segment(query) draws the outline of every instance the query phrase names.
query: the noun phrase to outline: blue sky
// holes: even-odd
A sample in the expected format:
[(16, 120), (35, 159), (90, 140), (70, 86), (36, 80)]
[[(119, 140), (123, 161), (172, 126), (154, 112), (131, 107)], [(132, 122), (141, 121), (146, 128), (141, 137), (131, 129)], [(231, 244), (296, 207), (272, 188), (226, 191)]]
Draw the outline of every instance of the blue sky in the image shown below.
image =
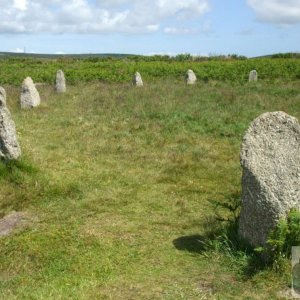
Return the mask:
[(44, 53), (112, 53), (155, 54), (166, 54), (175, 55), (181, 53), (190, 53), (194, 55), (203, 55), (236, 54), (250, 56), (256, 56), (280, 52), (300, 52), (300, 0), (143, 0), (65, 0), (15, 0), (11, 1), (0, 0), (1, 9), (0, 14), (0, 51), (8, 51), (23, 52), (25, 47), (26, 52)]

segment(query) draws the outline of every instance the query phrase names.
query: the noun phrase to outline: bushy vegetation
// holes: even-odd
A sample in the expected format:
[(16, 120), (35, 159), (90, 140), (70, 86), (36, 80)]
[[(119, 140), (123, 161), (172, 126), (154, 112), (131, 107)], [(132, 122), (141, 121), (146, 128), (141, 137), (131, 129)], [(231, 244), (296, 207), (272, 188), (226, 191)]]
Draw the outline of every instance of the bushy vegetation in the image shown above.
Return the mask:
[(300, 79), (300, 60), (292, 58), (286, 59), (272, 59), (268, 58), (248, 59), (243, 59), (235, 55), (224, 57), (193, 57), (188, 54), (183, 54), (175, 57), (163, 56), (142, 57), (140, 56), (130, 56), (125, 58), (107, 57), (98, 58), (100, 57), (74, 58), (70, 57), (54, 59), (50, 59), (18, 57), (13, 57), (0, 60), (0, 84), (7, 84), (20, 85), (25, 77), (31, 76), (35, 82), (53, 83), (54, 75), (57, 69), (62, 68), (66, 74), (69, 83), (74, 84), (81, 82), (97, 81), (108, 82), (129, 82), (133, 74), (137, 71), (141, 73), (146, 82), (152, 81), (158, 79), (167, 78), (175, 80), (182, 79), (189, 68), (193, 69), (200, 81), (217, 80), (242, 84), (248, 81), (249, 72), (255, 68), (258, 72), (259, 79), (271, 82), (278, 80), (287, 81)]
[(218, 250), (227, 255), (229, 260), (233, 260), (235, 263), (244, 262), (244, 271), (251, 273), (270, 268), (277, 272), (283, 272), (287, 269), (287, 264), (291, 258), (293, 246), (300, 246), (300, 211), (294, 208), (284, 218), (280, 219), (276, 227), (269, 233), (265, 246), (254, 248), (238, 234), (239, 217), (241, 205), (240, 194), (234, 194), (222, 201), (211, 201), (216, 215), (212, 218), (206, 238), (202, 243), (206, 251)]
[(273, 268), (280, 272), (285, 262), (285, 258), (290, 258), (292, 251), (292, 246), (300, 246), (300, 212), (296, 209), (292, 209), (289, 213), (287, 217), (280, 220), (276, 227), (270, 233), (267, 240), (266, 246), (255, 250), (265, 256), (268, 261), (268, 263), (272, 264)]

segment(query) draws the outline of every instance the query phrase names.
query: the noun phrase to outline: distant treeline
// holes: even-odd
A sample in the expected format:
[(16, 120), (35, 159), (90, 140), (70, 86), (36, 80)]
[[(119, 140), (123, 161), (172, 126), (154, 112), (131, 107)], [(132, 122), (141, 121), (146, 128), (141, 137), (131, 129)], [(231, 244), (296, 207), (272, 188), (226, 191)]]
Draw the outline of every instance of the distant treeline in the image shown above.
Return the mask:
[(19, 59), (23, 58), (58, 59), (85, 59), (89, 61), (98, 61), (119, 59), (123, 59), (135, 61), (200, 61), (223, 60), (244, 60), (248, 58), (245, 56), (235, 54), (223, 55), (212, 55), (206, 56), (196, 55), (192, 55), (188, 53), (179, 54), (174, 56), (172, 55), (151, 55), (147, 56), (143, 55), (125, 54), (69, 54), (46, 54), (24, 53), (20, 53), (0, 52), (0, 59), (15, 58)]
[(300, 53), (277, 53), (279, 54), (274, 54), (269, 57), (273, 58), (291, 58), (300, 59)]
[(114, 54), (110, 53), (98, 54), (44, 54), (26, 53), (22, 53), (0, 52), (0, 59), (15, 58), (19, 59), (23, 58), (56, 59), (85, 59), (89, 61), (99, 61), (108, 60), (123, 59), (135, 61), (200, 61), (237, 60), (241, 60), (263, 58), (287, 58), (300, 59), (300, 53), (280, 53), (251, 58), (247, 58), (246, 56), (236, 54), (220, 55), (212, 54), (207, 56), (199, 55), (192, 55), (188, 53), (184, 53), (173, 56), (174, 55), (151, 55), (147, 56), (143, 55), (125, 54)]

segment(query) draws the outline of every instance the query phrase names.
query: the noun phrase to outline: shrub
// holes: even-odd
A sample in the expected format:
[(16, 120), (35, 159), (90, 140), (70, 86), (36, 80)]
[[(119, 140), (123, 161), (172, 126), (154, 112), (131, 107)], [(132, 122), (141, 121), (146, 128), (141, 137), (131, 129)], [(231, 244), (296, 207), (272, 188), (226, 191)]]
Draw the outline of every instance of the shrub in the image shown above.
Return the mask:
[(275, 270), (280, 270), (284, 262), (285, 258), (289, 258), (291, 255), (291, 250), (292, 246), (300, 246), (300, 211), (296, 209), (292, 209), (289, 213), (287, 217), (280, 220), (277, 225), (270, 233), (267, 240), (265, 247), (261, 247), (256, 249), (256, 251), (262, 253), (273, 266)]
[(214, 201), (216, 216), (215, 220), (221, 221), (221, 223), (226, 223), (221, 226), (218, 226), (218, 229), (209, 235), (210, 239), (205, 244), (207, 250), (218, 250), (228, 254), (238, 261), (242, 256), (244, 261), (247, 256), (252, 259), (250, 268), (261, 269), (270, 266), (276, 271), (282, 271), (286, 265), (288, 259), (291, 255), (291, 250), (292, 246), (300, 246), (300, 211), (296, 209), (293, 209), (288, 213), (287, 218), (282, 218), (274, 229), (269, 233), (265, 247), (259, 247), (254, 249), (244, 240), (238, 235), (238, 224), (240, 209), (240, 200), (238, 194), (223, 201)]

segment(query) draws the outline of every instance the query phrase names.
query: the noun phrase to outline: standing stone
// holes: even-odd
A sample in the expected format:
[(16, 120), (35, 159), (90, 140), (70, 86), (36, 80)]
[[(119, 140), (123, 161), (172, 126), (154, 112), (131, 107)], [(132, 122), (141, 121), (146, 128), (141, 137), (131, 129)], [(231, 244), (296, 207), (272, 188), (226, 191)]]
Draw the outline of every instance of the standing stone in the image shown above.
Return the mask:
[(250, 70), (249, 77), (249, 82), (256, 82), (258, 79), (258, 75), (256, 70), (252, 70), (251, 72)]
[(0, 93), (0, 155), (1, 159), (8, 160), (14, 160), (18, 159), (21, 155), (21, 150), (19, 144), (17, 140), (16, 133), (15, 124), (11, 117), (10, 113), (7, 107), (6, 108), (6, 103), (5, 99), (3, 95), (3, 87)]
[(191, 85), (195, 84), (197, 79), (195, 73), (194, 74), (193, 70), (189, 69), (186, 74), (186, 83), (187, 85)]
[(40, 97), (38, 92), (31, 78), (32, 77), (28, 77), (23, 81), (22, 86), (21, 94), (20, 98), (21, 108), (30, 108), (35, 107), (40, 105)]
[(252, 122), (243, 139), (240, 157), (243, 170), (242, 181), (242, 203), (239, 224), (239, 233), (243, 237), (253, 246), (264, 246), (269, 233), (277, 224), (280, 218), (285, 218), (289, 211), (293, 208), (300, 209), (300, 126), (297, 119), (283, 112), (274, 112), (264, 113)]
[(142, 78), (139, 72), (136, 72), (133, 77), (133, 81), (132, 82), (134, 86), (143, 86), (143, 83)]
[(4, 102), (6, 105), (6, 92), (4, 88), (0, 86), (0, 92), (1, 102)]
[(62, 70), (58, 70), (56, 74), (56, 90), (58, 93), (62, 93), (66, 92), (66, 83), (65, 76)]

